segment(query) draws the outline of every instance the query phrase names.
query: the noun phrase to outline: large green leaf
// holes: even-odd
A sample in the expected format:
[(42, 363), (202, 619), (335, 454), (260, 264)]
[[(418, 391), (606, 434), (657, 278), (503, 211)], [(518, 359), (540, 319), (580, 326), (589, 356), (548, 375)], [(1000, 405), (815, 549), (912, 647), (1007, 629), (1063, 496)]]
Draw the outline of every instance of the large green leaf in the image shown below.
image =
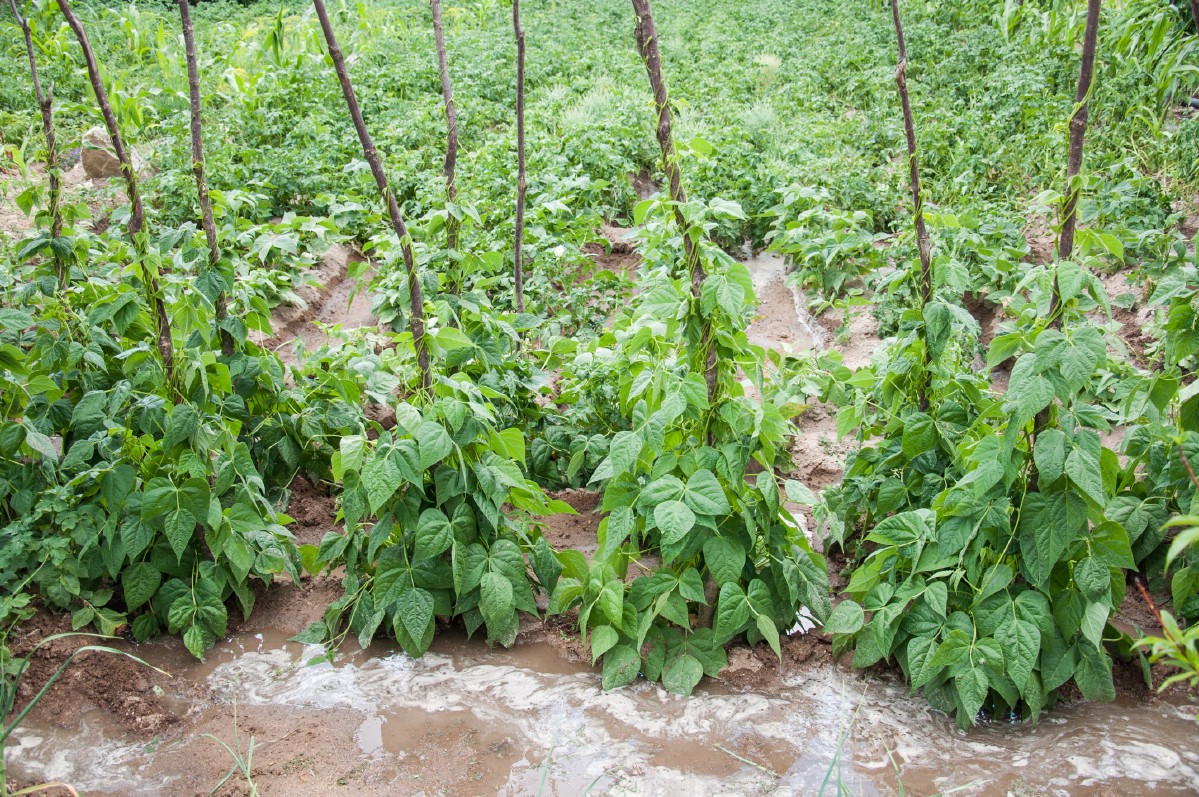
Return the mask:
[(180, 560), (192, 540), (196, 526), (196, 519), (187, 509), (180, 509), (168, 514), (165, 519), (165, 533), (172, 550)]
[(717, 584), (722, 585), (729, 582), (736, 582), (740, 580), (746, 559), (746, 553), (742, 545), (737, 541), (728, 537), (712, 537), (703, 545), (704, 561)]
[(430, 508), (422, 512), (416, 530), (416, 542), (413, 556), (414, 562), (438, 556), (450, 547), (454, 538), (453, 529), (449, 520), (441, 510), (436, 508)]
[(454, 447), (451, 438), (440, 424), (430, 421), (423, 421), (412, 434), (418, 445), (421, 468), (426, 469), (448, 457), (453, 451)]
[(411, 587), (401, 593), (396, 603), (396, 615), (402, 623), (405, 629), (413, 640), (421, 640), (433, 622), (435, 601), (431, 593), (419, 587)]
[(698, 470), (688, 479), (684, 500), (692, 510), (701, 515), (720, 516), (728, 514), (731, 510), (723, 489), (715, 475), (710, 470)]
[(663, 544), (674, 544), (681, 540), (695, 526), (696, 518), (694, 513), (685, 503), (675, 500), (659, 503), (654, 511), (654, 520), (660, 530)]

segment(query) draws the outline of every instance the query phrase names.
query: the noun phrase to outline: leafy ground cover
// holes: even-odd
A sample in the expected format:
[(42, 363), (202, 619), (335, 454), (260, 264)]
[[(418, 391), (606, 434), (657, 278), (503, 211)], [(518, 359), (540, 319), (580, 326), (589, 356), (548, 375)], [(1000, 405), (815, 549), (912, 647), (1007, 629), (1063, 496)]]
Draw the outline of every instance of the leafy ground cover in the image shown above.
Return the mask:
[[(1169, 519), (1196, 515), (1199, 403), (1193, 377), (1199, 341), (1195, 182), (1199, 177), (1199, 120), (1179, 104), (1196, 90), (1199, 41), (1187, 13), (1157, 0), (1111, 4), (1103, 9), (1083, 173), (1067, 187), (1065, 155), (1085, 9), (1062, 2), (912, 4), (907, 13), (908, 75), (932, 249), (930, 291), (922, 283), (888, 9), (826, 2), (661, 2), (655, 10), (685, 201), (671, 191), (655, 139), (655, 110), (626, 4), (562, 0), (525, 14), (528, 207), (524, 217), (524, 309), (514, 296), (515, 47), (506, 9), (485, 1), (444, 9), (461, 144), (455, 201), (445, 200), (446, 127), (431, 19), (423, 2), (335, 7), (331, 18), (410, 239), (397, 236), (356, 137), (317, 22), (305, 5), (200, 4), (194, 14), (217, 258), (200, 227), (183, 51), (173, 7), (80, 5), (121, 133), (144, 158), (145, 230), (113, 186), (89, 205), (69, 189), (57, 232), (44, 175), (68, 169), (83, 132), (100, 121), (74, 34), (54, 4), (25, 6), (43, 83), (53, 85), (60, 162), (48, 165), (18, 26), (0, 31), (0, 117), (14, 230), (1, 255), (0, 620), (13, 627), (39, 606), (70, 613), (72, 626), (144, 639), (175, 633), (201, 657), (274, 581), (336, 572), (343, 591), (299, 638), (336, 652), (350, 635), (364, 647), (382, 633), (420, 657), (445, 620), (510, 646), (524, 616), (567, 615), (611, 689), (643, 676), (681, 694), (725, 668), (729, 642), (764, 643), (776, 653), (801, 620), (818, 623), (860, 668), (889, 663), (963, 727), (996, 715), (1034, 719), (1073, 688), (1089, 699), (1114, 698), (1113, 661), (1150, 669), (1134, 629), (1113, 619), (1137, 584), (1169, 606), (1168, 634), (1199, 614), (1199, 568)], [(735, 257), (746, 245), (786, 256), (795, 284), (835, 342), (814, 352), (764, 348), (746, 336), (757, 306), (751, 274)], [(348, 247), (344, 279), (369, 296), (376, 326), (297, 337), (287, 332), (322, 295), (312, 270), (331, 247)], [(284, 510), (298, 476), (337, 496), (337, 527), (318, 541), (297, 541)], [(594, 488), (602, 518), (587, 554), (547, 539), (548, 518), (575, 510), (550, 492)], [(837, 480), (806, 478), (804, 424), (819, 410), (852, 445)], [(863, 322), (877, 325), (879, 346), (852, 369), (838, 350)], [(1059, 259), (1055, 240), (1067, 194), (1079, 190), (1077, 246)], [(632, 243), (636, 270), (596, 268), (597, 254)], [(407, 245), (423, 292), (424, 333), (414, 333)], [(633, 228), (627, 242), (602, 233), (606, 223)], [(165, 314), (173, 355), (158, 340)]]

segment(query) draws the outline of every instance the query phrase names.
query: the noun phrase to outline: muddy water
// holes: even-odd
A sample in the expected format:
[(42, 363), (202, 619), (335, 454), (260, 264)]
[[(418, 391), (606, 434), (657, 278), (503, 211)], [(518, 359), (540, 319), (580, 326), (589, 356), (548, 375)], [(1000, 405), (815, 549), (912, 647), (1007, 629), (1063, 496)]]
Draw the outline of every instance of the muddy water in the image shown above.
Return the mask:
[(757, 319), (747, 328), (747, 335), (751, 344), (792, 352), (827, 348), (828, 344), (824, 331), (814, 320), (807, 310), (802, 293), (796, 288), (786, 283), (786, 267), (784, 259), (776, 254), (763, 252), (741, 260), (750, 272), (758, 302)]
[[(604, 794), (711, 795), (839, 793), (838, 783), (857, 795), (893, 794), (899, 777), (908, 794), (956, 793), (1037, 795), (1190, 794), (1199, 789), (1199, 735), (1192, 717), (1199, 708), (1155, 701), (1065, 706), (1035, 726), (1000, 724), (960, 733), (943, 717), (896, 685), (867, 681), (829, 665), (782, 673), (762, 671), (763, 690), (732, 688), (720, 682), (705, 682), (689, 700), (643, 682), (605, 694), (595, 671), (563, 661), (546, 643), (494, 651), (451, 632), (438, 638), (431, 652), (417, 661), (385, 645), (343, 656), (335, 664), (303, 665), (318, 650), (287, 642), (275, 632), (223, 642), (205, 663), (191, 662), (173, 643), (142, 648), (148, 659), (209, 691), (202, 699), (181, 697), (180, 713), (195, 725), (161, 748), (125, 737), (98, 716), (85, 716), (78, 727), (54, 730), (34, 727), (19, 731), (7, 758), (18, 775), (69, 780), (83, 791), (136, 795), (204, 793), (187, 791), (187, 763), (195, 753), (206, 714), (236, 704), (244, 717), (271, 715), (272, 743), (287, 744), (289, 715), (324, 725), (325, 744), (339, 745), (350, 764), (346, 771), (372, 774), (352, 793), (554, 795)], [(294, 773), (263, 794), (323, 793), (319, 786), (290, 788)]]

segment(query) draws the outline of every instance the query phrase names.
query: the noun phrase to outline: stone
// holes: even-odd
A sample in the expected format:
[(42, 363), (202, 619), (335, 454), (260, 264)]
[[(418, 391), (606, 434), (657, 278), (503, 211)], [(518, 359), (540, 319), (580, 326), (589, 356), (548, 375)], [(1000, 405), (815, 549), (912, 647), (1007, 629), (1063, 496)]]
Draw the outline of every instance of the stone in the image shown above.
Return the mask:
[[(89, 178), (96, 179), (122, 177), (121, 165), (113, 149), (111, 140), (105, 128), (100, 125), (88, 130), (82, 137), (81, 158), (84, 170)], [(141, 167), (136, 153), (131, 153), (135, 171)]]

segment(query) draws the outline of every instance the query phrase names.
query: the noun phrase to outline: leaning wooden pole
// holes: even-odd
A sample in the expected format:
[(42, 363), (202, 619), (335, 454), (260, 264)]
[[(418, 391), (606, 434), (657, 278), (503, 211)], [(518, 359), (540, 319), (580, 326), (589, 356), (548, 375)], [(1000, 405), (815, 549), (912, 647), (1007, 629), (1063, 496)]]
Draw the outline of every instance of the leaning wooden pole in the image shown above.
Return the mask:
[(1192, 13), (1193, 21), (1197, 33), (1199, 33), (1199, 0), (1190, 0), (1190, 5)]
[[(448, 58), (443, 29), (442, 13), (440, 0), (430, 0), (440, 77), (447, 124), (447, 145), (444, 165), (447, 204), (453, 204), (457, 201), (456, 168), (458, 144), (457, 116), (448, 64)], [(459, 221), (451, 210), (447, 215), (447, 248), (451, 251), (458, 249)]]
[(931, 246), (923, 212), (923, 200), (919, 172), (915, 126), (906, 79), (907, 57), (906, 43), (900, 13), (899, 0), (892, 0), (891, 7), (898, 45), (898, 62), (895, 77), (901, 100), (907, 146), (911, 188), (914, 205), (914, 223), (921, 267), (920, 290), (923, 303), (930, 302), (933, 296), (933, 281), (931, 265)]
[[(190, 129), (192, 150), (193, 170), (196, 180), (203, 227), (208, 248), (210, 269), (218, 270), (221, 258), (221, 252), (212, 210), (205, 170), (202, 130), (201, 101), (198, 67), (194, 41), (194, 32), (189, 9), (189, 0), (178, 0), (181, 17), (188, 77), (190, 108)], [(226, 357), (234, 355), (235, 347), (233, 337), (222, 325), (227, 318), (227, 299), (223, 286), (215, 301), (216, 324), (222, 352)]]
[(515, 218), (514, 251), (514, 289), (516, 310), (523, 313), (525, 309), (524, 296), (523, 251), (523, 228), (527, 189), (524, 105), (525, 35), (520, 23), (519, 8), (519, 0), (512, 0), (513, 23), (517, 52), (516, 118), (517, 130), (518, 172)]
[[(142, 249), (141, 235), (144, 224), (144, 212), (133, 163), (130, 154), (125, 146), (113, 111), (103, 84), (96, 58), (83, 25), (73, 12), (67, 0), (57, 0), (57, 4), (77, 38), (83, 51), (90, 82), (104, 119), (116, 156), (120, 162), (131, 207), (128, 228), (136, 249)], [(145, 273), (145, 284), (158, 331), (158, 345), (168, 382), (173, 382), (174, 374), (173, 345), (169, 319), (157, 275), (147, 269)]]
[[(1082, 191), (1077, 179), (1081, 171), (1085, 136), (1089, 118), (1089, 101), (1093, 79), (1101, 5), (1100, 0), (1088, 0), (1086, 21), (1080, 71), (1073, 112), (1069, 124), (1069, 143), (1066, 182), (1067, 197), (1064, 205), (1058, 251), (1059, 260), (1065, 260), (1072, 257), (1077, 218), (1077, 205)], [(1055, 305), (1057, 299), (1055, 290)]]
[(389, 186), (379, 155), (367, 128), (350, 80), (344, 57), (339, 47), (323, 0), (313, 0), (331, 58), (362, 148), (379, 190), (387, 206), (393, 229), (399, 240), (406, 270), (411, 308), (410, 324), (421, 377), (422, 390), (429, 391), (432, 386), (432, 375), (425, 338), (423, 299), (411, 239), (397, 201)]
[[(661, 67), (661, 55), (650, 0), (631, 0), (637, 19), (635, 32), (639, 50), (646, 67), (657, 113), (656, 135), (660, 146), (671, 199), (675, 202), (674, 214), (683, 238), (685, 257), (691, 281), (692, 296), (698, 301), (706, 275), (699, 256), (699, 249), (687, 233), (687, 226), (682, 207), (687, 200), (673, 138), (668, 94)], [(717, 369), (716, 352), (710, 324), (705, 324), (701, 344), (705, 352), (705, 378), (709, 403), (715, 403), (717, 387)]]
[[(29, 25), (18, 9), (16, 0), (9, 0), (9, 5), (18, 24), (23, 31), (35, 95), (41, 113), (47, 150), (47, 168), (49, 188), (49, 211), (51, 219), (51, 237), (56, 238), (61, 237), (62, 223), (60, 202), (61, 194), (61, 185), (57, 162), (56, 138), (53, 120), (53, 85), (43, 94), (38, 72), (34, 46)], [(69, 281), (68, 263), (55, 253), (56, 272), (60, 289), (65, 289)]]

